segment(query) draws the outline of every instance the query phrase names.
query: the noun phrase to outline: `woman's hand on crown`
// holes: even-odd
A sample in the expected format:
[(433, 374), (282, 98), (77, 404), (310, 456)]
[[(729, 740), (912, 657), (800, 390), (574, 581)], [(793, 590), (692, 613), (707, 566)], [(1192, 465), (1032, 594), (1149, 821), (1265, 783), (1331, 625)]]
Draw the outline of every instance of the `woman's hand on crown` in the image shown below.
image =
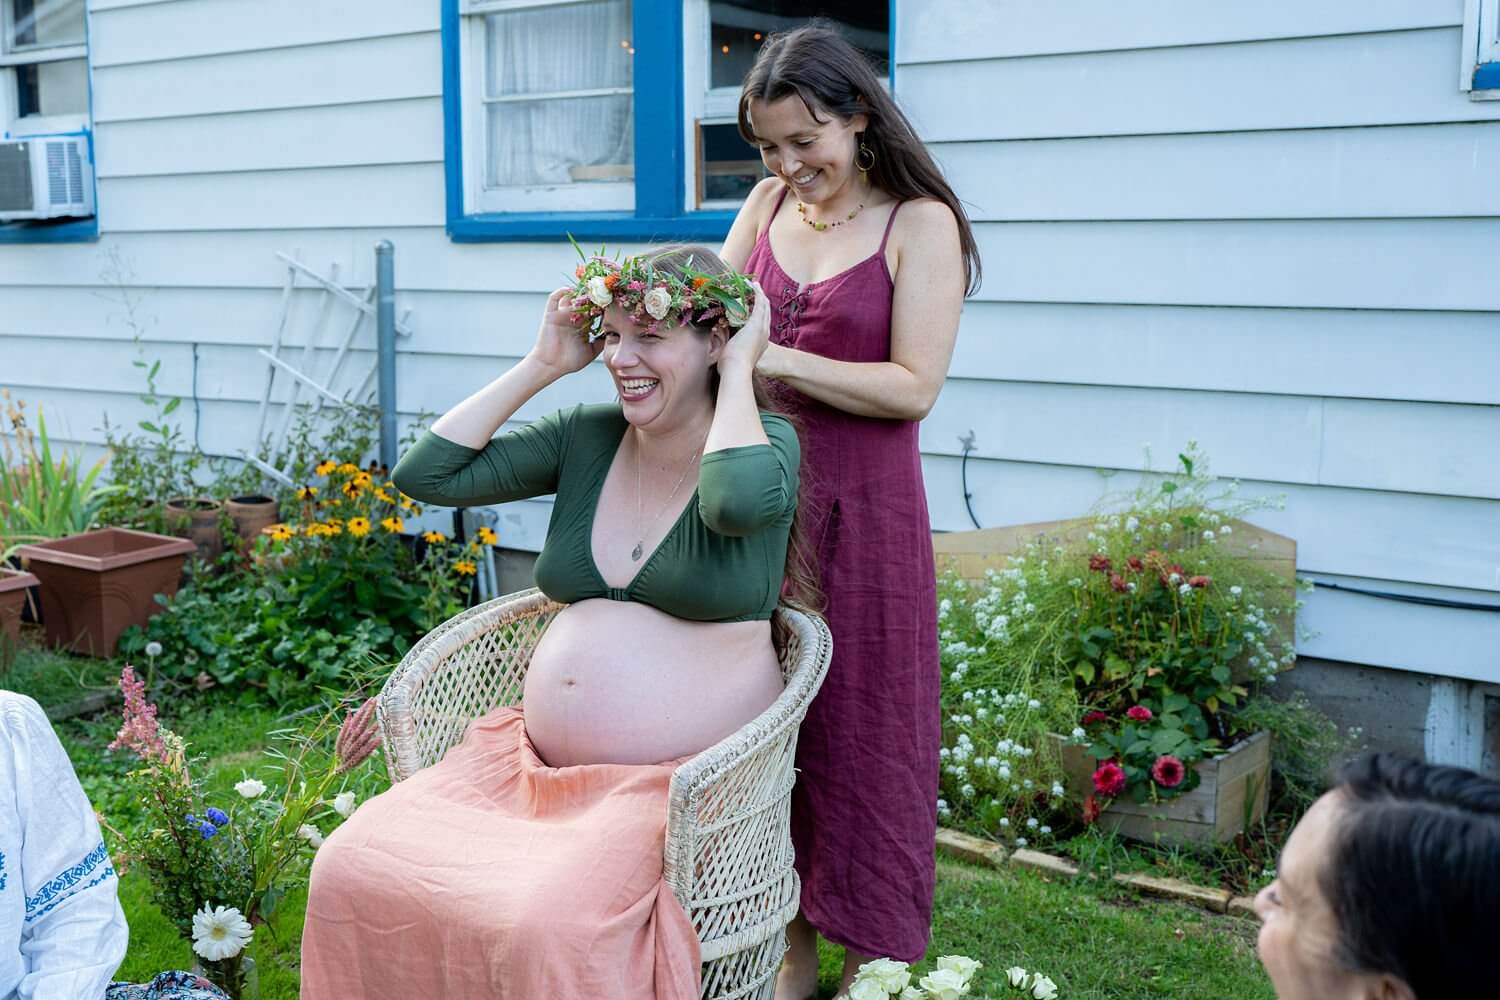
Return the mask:
[(533, 360), (560, 376), (580, 370), (599, 355), (605, 345), (603, 336), (590, 343), (585, 327), (575, 318), (572, 306), (573, 294), (570, 288), (558, 288), (548, 297), (536, 343), (531, 352)]
[(753, 373), (761, 357), (765, 352), (769, 343), (770, 313), (766, 295), (757, 283), (751, 282), (755, 301), (748, 319), (725, 343), (718, 364), (721, 377)]

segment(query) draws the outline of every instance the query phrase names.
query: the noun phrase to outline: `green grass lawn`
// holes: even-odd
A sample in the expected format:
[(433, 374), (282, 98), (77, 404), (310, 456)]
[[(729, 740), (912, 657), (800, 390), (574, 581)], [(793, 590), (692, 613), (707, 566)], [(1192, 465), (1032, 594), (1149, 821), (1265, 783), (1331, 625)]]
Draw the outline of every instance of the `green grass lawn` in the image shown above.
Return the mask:
[[(1003, 986), (1003, 969), (1014, 964), (1045, 973), (1060, 985), (1062, 998), (1152, 998), (1272, 1000), (1274, 994), (1255, 957), (1253, 923), (1164, 902), (1148, 902), (1099, 881), (1056, 882), (1029, 871), (993, 871), (942, 860), (930, 956), (963, 953), (984, 963), (973, 997), (1020, 996)], [(188, 740), (193, 752), (208, 759), (198, 770), (210, 789), (231, 796), (233, 783), (256, 767), (269, 730), (279, 728), (278, 713), (262, 706), (234, 704), (221, 693), (185, 696), (160, 706), (162, 721)], [(119, 782), (131, 761), (103, 751), (118, 726), (118, 714), (111, 710), (58, 723), (57, 730), (95, 807), (116, 830), (128, 826), (137, 812)], [(142, 982), (162, 969), (190, 967), (192, 952), (153, 903), (143, 871), (131, 871), (122, 878), (120, 892), (131, 930), (131, 948), (118, 978)], [(119, 665), (52, 655), (24, 650), (15, 671), (0, 679), (0, 687), (26, 692), (46, 704), (70, 703), (116, 676)], [(284, 899), (271, 923), (258, 929), (250, 951), (258, 966), (262, 1000), (296, 1000), (303, 894)], [(833, 997), (842, 956), (831, 949), (823, 951), (822, 998)]]

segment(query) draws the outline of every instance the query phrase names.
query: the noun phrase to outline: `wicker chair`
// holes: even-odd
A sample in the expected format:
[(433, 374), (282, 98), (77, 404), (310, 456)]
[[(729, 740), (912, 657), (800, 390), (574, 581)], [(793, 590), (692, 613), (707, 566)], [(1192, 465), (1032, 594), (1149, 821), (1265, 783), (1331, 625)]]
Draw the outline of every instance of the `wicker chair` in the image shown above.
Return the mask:
[[(832, 646), (828, 629), (819, 617), (783, 606), (775, 612), (789, 637), (778, 651), (787, 687), (763, 715), (677, 768), (670, 782), (664, 865), (665, 880), (692, 920), (702, 944), (702, 998), (770, 998), (785, 945), (784, 929), (798, 910), (800, 881), (794, 869), (789, 819), (798, 728), (827, 671)], [(376, 706), (392, 779), (397, 782), (440, 760), (475, 718), (519, 700), (533, 650), (550, 621), (562, 607), (535, 589), (490, 601), (454, 617), (421, 639), (402, 660), (382, 689)]]

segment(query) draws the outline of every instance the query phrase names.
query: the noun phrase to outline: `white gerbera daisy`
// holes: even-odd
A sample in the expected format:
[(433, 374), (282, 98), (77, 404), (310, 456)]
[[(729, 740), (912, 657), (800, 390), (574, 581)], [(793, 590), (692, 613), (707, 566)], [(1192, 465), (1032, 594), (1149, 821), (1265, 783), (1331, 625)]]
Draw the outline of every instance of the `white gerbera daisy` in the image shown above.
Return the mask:
[(221, 961), (238, 955), (251, 940), (254, 930), (238, 909), (231, 907), (214, 907), (207, 903), (194, 914), (192, 922), (193, 951), (207, 961)]

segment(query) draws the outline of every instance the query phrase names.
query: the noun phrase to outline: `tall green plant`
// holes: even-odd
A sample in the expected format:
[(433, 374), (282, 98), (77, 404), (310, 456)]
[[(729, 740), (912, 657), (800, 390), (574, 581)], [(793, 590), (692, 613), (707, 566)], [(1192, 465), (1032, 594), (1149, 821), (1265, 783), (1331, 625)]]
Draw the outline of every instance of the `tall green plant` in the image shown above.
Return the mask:
[(118, 488), (97, 482), (106, 460), (102, 459), (86, 470), (81, 457), (60, 453), (55, 457), (40, 407), (35, 431), (27, 424), (22, 401), (12, 401), (5, 391), (6, 416), (15, 444), (3, 439), (3, 456), (0, 460), (0, 561), (10, 556), (19, 544), (71, 535), (90, 529), (106, 501)]

